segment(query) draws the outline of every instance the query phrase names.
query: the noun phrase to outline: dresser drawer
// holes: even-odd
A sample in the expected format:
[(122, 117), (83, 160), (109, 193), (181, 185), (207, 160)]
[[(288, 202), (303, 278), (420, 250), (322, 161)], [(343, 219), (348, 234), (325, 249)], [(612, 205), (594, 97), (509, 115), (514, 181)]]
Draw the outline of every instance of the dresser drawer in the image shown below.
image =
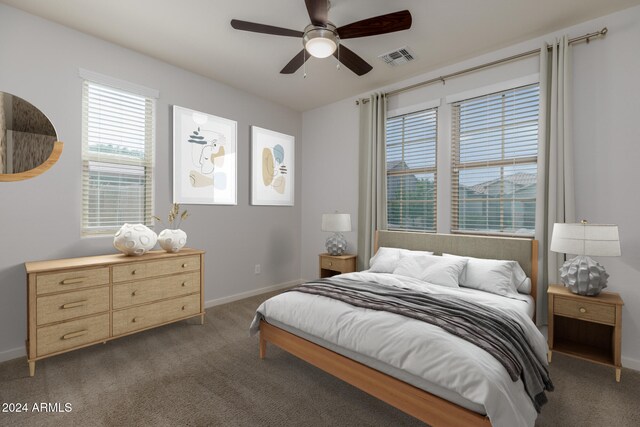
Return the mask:
[(90, 343), (109, 338), (109, 313), (72, 321), (50, 326), (41, 327), (37, 329), (37, 357), (70, 349)]
[(199, 272), (154, 278), (114, 285), (113, 290), (113, 308), (118, 309), (168, 298), (199, 292), (200, 288), (200, 276)]
[(185, 256), (170, 259), (154, 261), (133, 263), (123, 265), (113, 266), (113, 283), (130, 281), (147, 278), (198, 270), (200, 269), (200, 256)]
[(109, 284), (109, 267), (102, 268), (75, 270), (53, 273), (39, 273), (36, 277), (36, 282), (37, 294), (40, 295), (55, 292), (75, 290), (93, 286)]
[(615, 325), (615, 306), (607, 304), (592, 303), (587, 301), (577, 301), (573, 299), (569, 299), (558, 296), (554, 297), (554, 306), (553, 310), (554, 314), (597, 322), (611, 325)]
[(83, 316), (109, 311), (109, 287), (105, 287), (76, 291), (53, 295), (37, 297), (37, 324), (42, 325), (55, 322), (67, 320)]
[(150, 327), (184, 317), (200, 313), (200, 293), (192, 295), (178, 298), (130, 308), (113, 312), (113, 335), (116, 336), (141, 329)]

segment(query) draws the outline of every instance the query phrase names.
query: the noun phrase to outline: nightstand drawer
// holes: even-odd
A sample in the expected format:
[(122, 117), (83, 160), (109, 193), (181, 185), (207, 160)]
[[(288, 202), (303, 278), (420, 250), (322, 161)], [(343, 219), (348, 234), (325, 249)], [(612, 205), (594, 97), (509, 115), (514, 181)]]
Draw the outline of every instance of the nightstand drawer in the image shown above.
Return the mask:
[(554, 314), (597, 322), (611, 325), (615, 325), (615, 305), (594, 303), (583, 301), (577, 301), (573, 299), (569, 299), (558, 296), (555, 297), (553, 310)]
[(348, 260), (335, 258), (321, 257), (321, 268), (330, 270), (343, 272), (347, 270), (348, 264)]

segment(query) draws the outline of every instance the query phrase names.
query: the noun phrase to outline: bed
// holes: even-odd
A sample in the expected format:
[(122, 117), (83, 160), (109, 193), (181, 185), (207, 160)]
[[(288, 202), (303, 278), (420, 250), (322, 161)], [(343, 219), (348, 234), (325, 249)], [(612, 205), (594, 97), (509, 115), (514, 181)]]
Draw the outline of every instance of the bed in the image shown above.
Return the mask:
[[(392, 314), (351, 307), (341, 302), (330, 302), (323, 296), (289, 292), (284, 296), (277, 296), (266, 301), (258, 310), (252, 329), (260, 334), (259, 349), (260, 357), (265, 359), (267, 343), (271, 343), (356, 387), (433, 426), (449, 426), (532, 425), (538, 413), (528, 406), (522, 383), (503, 380), (504, 374), (490, 355), (468, 343), (464, 344), (437, 327), (430, 325), (428, 340), (417, 342), (411, 331), (417, 327), (426, 328), (419, 321)], [(521, 326), (532, 338), (538, 359), (546, 365), (546, 342), (534, 325), (537, 275), (537, 240), (525, 239), (381, 231), (376, 234), (376, 247), (401, 248), (412, 250), (429, 250), (438, 255), (445, 253), (471, 257), (517, 261), (531, 280), (530, 296), (502, 301), (495, 297), (472, 293), (476, 290), (439, 289), (440, 293), (462, 293), (477, 301), (498, 306), (521, 318)], [(352, 342), (340, 335), (341, 330), (357, 328), (360, 341)], [(371, 349), (378, 342), (386, 343), (388, 339), (405, 340), (407, 345), (394, 345), (381, 349)], [(368, 279), (372, 273), (362, 272), (342, 276)], [(438, 369), (444, 359), (455, 368)], [(392, 282), (399, 278), (385, 275), (384, 280)], [(455, 351), (448, 348), (448, 340), (455, 342)]]

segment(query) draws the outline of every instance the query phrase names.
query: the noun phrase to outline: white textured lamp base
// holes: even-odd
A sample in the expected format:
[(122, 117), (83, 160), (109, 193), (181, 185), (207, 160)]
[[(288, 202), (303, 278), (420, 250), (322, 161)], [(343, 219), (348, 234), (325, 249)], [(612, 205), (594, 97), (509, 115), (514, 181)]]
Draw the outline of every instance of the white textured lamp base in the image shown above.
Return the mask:
[(327, 239), (325, 244), (327, 252), (331, 255), (338, 256), (336, 255), (341, 255), (346, 252), (347, 246), (347, 242), (343, 235), (339, 233), (335, 233)]
[(578, 256), (565, 262), (559, 270), (562, 283), (574, 293), (580, 295), (595, 296), (599, 294), (601, 290), (607, 287), (607, 280), (609, 275), (601, 264), (586, 256)]

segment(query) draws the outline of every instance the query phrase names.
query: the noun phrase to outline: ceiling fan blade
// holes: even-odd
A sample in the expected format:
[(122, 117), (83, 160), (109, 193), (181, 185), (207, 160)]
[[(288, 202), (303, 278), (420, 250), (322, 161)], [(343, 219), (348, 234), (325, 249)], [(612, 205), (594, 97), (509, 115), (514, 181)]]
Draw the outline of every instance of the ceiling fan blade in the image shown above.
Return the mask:
[(307, 53), (305, 56), (305, 51), (303, 48), (279, 73), (286, 74), (293, 74), (308, 60), (310, 55)]
[(337, 49), (333, 55), (343, 64), (352, 71), (359, 76), (361, 76), (371, 71), (373, 67), (359, 56), (349, 49), (344, 46), (345, 45), (340, 44), (339, 49), (339, 55)]
[(407, 10), (397, 12), (366, 19), (343, 26), (337, 29), (340, 38), (345, 39), (363, 37), (389, 33), (409, 29), (412, 24), (412, 18), (411, 13)]
[(305, 34), (300, 31), (267, 25), (232, 19), (231, 21), (231, 25), (234, 29), (253, 32), (274, 35), (296, 37), (301, 37)]
[(328, 0), (305, 0), (306, 5), (311, 21), (314, 25), (325, 26), (328, 20), (328, 11), (329, 7)]

